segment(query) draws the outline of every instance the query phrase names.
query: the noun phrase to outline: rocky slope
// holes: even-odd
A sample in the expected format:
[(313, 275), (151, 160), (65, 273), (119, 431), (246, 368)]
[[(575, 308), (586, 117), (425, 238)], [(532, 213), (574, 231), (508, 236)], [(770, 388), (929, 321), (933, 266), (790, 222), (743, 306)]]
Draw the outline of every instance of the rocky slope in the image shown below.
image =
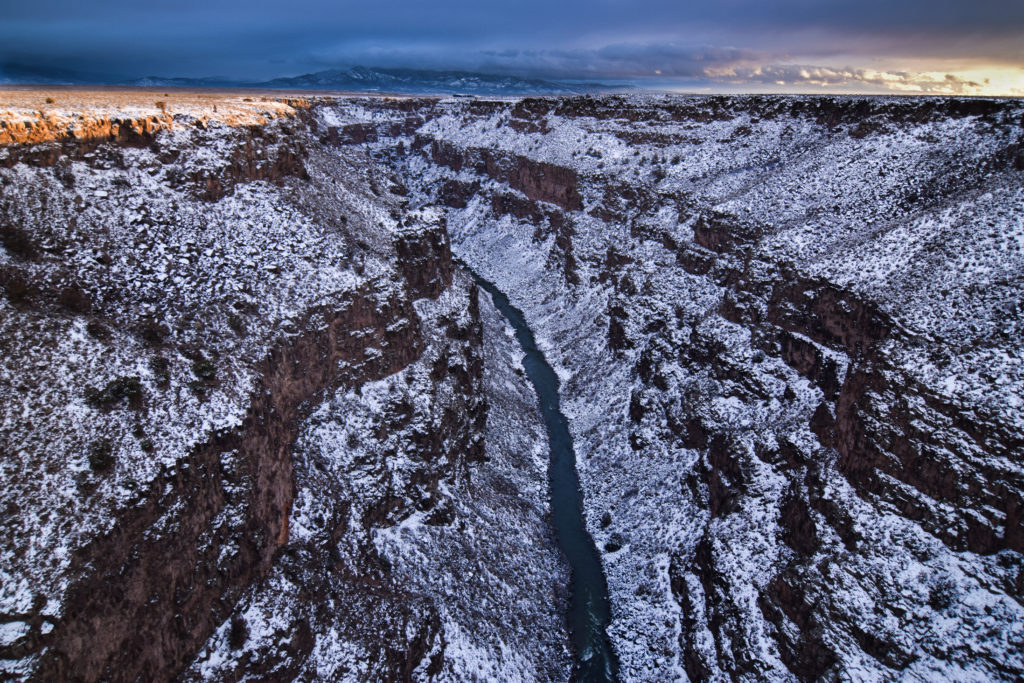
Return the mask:
[(406, 180), (413, 205), (444, 205), (455, 252), (509, 294), (531, 321), (548, 356), (563, 366), (566, 409), (577, 443), (589, 528), (602, 547), (614, 605), (611, 632), (626, 681), (689, 678), (1013, 679), (1022, 672), (1022, 518), (1024, 393), (1021, 344), (1024, 210), (1021, 106), (1007, 100), (752, 98), (619, 98), (425, 103), (413, 111), (388, 105), (348, 107), (338, 125), (373, 131), (364, 138)]
[(263, 679), (565, 680), (570, 668), (564, 622), (566, 573), (548, 526), (544, 430), (503, 321), (451, 262), (453, 253), (511, 297), (561, 378), (562, 404), (575, 444), (588, 528), (602, 554), (612, 605), (611, 637), (623, 680), (935, 680), (1016, 680), (1024, 671), (1024, 348), (1024, 107), (1014, 101), (953, 99), (578, 97), (506, 101), (368, 98), (321, 102), (256, 127), (177, 124), (100, 144), (75, 140), (0, 148), (0, 238), (3, 513), (0, 643), (5, 674), (19, 677)]
[[(0, 171), (0, 265), (2, 342), (0, 444), (4, 480), (0, 659), (5, 676), (36, 679), (117, 680), (188, 678), (343, 677), (359, 669), (387, 679), (431, 675), (460, 679), (486, 671), (558, 679), (568, 674), (568, 653), (562, 606), (565, 571), (544, 518), (543, 430), (520, 377), (511, 375), (492, 312), (478, 307), (474, 288), (453, 270), (444, 222), (435, 210), (409, 211), (392, 178), (361, 149), (332, 150), (317, 144), (317, 119), (300, 109), (258, 127), (179, 115), (170, 129), (145, 128), (136, 135), (50, 141), (3, 149), (10, 163)], [(535, 627), (513, 620), (485, 632), (472, 627), (481, 609), (507, 610)], [(497, 352), (496, 371), (485, 370), (484, 358)]]

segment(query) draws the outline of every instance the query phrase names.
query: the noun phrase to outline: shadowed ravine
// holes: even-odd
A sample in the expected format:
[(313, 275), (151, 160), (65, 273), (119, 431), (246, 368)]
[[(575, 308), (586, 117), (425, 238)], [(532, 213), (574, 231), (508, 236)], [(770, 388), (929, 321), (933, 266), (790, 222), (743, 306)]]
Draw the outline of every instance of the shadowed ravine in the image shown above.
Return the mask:
[(559, 382), (557, 376), (540, 351), (522, 312), (513, 306), (506, 295), (462, 263), (479, 286), (490, 294), (495, 305), (513, 327), (518, 341), (525, 354), (522, 363), (536, 392), (548, 432), (550, 447), (549, 479), (551, 494), (552, 517), (559, 544), (571, 566), (571, 602), (568, 618), (576, 660), (575, 679), (579, 681), (615, 681), (617, 676), (617, 664), (606, 633), (610, 615), (607, 585), (597, 551), (586, 529), (582, 511), (582, 500), (572, 439), (565, 416), (560, 412)]

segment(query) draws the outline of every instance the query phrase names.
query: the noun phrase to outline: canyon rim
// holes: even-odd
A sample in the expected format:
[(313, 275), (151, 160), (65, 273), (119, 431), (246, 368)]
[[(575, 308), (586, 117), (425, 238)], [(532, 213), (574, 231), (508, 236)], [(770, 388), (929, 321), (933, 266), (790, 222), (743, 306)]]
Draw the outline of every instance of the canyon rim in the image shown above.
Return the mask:
[[(14, 680), (564, 680), (590, 677), (572, 613), (575, 565), (552, 514), (551, 419), (563, 419), (578, 484), (574, 513), (606, 594), (609, 665), (601, 675), (626, 680), (1018, 680), (1024, 665), (1024, 105), (1011, 98), (613, 95), (520, 97), (415, 97), (11, 90), (0, 103), (0, 510), (0, 672)], [(521, 345), (527, 329), (559, 402), (550, 411)]]

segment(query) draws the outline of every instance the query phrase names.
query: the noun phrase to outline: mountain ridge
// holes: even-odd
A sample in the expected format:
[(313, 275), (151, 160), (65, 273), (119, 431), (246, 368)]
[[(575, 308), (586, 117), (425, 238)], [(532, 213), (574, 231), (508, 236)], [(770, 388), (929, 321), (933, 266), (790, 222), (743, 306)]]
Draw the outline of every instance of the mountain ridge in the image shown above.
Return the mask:
[(361, 66), (332, 69), (262, 80), (214, 76), (198, 77), (156, 76), (152, 75), (139, 78), (113, 78), (66, 70), (49, 69), (18, 64), (0, 64), (0, 84), (95, 85), (125, 85), (143, 87), (288, 89), (319, 90), (338, 90), (362, 92), (388, 92), (418, 94), (532, 95), (543, 94), (577, 94), (601, 91), (620, 90), (626, 87), (595, 82), (572, 83), (513, 75), (504, 75), (462, 70), (439, 70)]

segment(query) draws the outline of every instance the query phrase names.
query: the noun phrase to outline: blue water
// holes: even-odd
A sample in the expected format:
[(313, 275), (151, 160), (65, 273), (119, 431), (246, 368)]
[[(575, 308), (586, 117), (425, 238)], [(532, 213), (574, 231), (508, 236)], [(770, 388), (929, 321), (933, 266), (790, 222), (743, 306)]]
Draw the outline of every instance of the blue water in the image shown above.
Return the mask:
[(617, 664), (606, 633), (610, 615), (607, 585), (597, 551), (584, 523), (581, 494), (572, 439), (565, 416), (560, 412), (559, 379), (540, 351), (521, 311), (511, 305), (507, 296), (467, 267), (468, 271), (480, 287), (490, 294), (495, 305), (513, 327), (518, 341), (526, 355), (522, 362), (536, 393), (547, 428), (550, 445), (549, 479), (551, 495), (552, 517), (559, 544), (571, 566), (571, 600), (568, 621), (576, 658), (575, 680), (589, 682), (615, 681), (617, 677)]

